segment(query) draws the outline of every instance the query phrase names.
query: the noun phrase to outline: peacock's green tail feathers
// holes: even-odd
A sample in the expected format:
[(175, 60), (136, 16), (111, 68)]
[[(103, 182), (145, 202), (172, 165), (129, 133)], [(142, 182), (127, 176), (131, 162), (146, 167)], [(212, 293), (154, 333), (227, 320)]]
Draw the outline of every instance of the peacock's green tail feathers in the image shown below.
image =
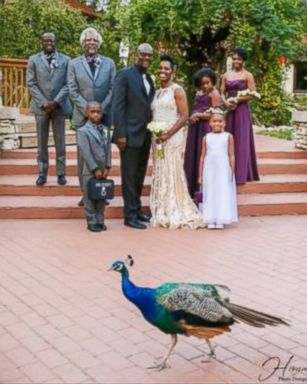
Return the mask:
[(215, 297), (215, 292), (211, 287), (204, 289), (203, 285), (195, 284), (179, 284), (175, 283), (173, 284), (167, 284), (160, 287), (156, 290), (156, 298), (159, 304), (163, 307), (174, 313), (182, 314), (183, 318), (187, 320), (190, 319), (194, 321), (198, 318), (200, 324), (208, 326), (215, 324), (231, 324), (233, 321), (233, 317), (230, 311), (221, 304)]

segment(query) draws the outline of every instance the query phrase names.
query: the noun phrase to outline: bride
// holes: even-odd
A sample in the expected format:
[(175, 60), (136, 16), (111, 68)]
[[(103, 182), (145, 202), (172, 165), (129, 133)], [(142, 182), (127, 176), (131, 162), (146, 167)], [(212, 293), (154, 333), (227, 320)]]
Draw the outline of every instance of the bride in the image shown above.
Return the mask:
[[(188, 118), (188, 109), (186, 95), (182, 87), (172, 81), (175, 65), (173, 58), (168, 55), (161, 56), (157, 74), (161, 84), (161, 88), (157, 90), (152, 104), (153, 120), (154, 121), (167, 123), (168, 128), (167, 132), (158, 138), (153, 138), (153, 177), (150, 198), (150, 207), (152, 215), (151, 223), (153, 227), (162, 227), (174, 229), (182, 227), (194, 229), (205, 226), (196, 206), (189, 195), (183, 166), (183, 152), (185, 144), (185, 134), (184, 130), (185, 124)], [(156, 156), (156, 148), (157, 144), (162, 144), (164, 153), (164, 157)]]

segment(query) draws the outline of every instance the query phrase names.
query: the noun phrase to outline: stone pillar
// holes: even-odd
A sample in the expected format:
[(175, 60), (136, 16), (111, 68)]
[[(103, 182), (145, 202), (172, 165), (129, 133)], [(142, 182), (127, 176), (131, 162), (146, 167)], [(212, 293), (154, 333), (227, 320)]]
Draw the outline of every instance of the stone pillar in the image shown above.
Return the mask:
[(20, 141), (18, 135), (18, 130), (15, 122), (19, 114), (19, 108), (4, 107), (0, 107), (0, 150), (9, 150), (16, 149), (20, 147)]
[(302, 149), (307, 150), (307, 110), (294, 110), (292, 113), (292, 120), (294, 128), (294, 135), (295, 147), (299, 149)]

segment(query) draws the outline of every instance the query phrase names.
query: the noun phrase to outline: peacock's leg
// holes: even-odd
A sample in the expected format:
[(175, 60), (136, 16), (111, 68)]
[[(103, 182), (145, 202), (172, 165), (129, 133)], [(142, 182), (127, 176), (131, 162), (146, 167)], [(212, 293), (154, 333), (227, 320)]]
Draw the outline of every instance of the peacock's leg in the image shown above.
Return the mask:
[(205, 360), (207, 359), (202, 360), (202, 362), (210, 362), (212, 358), (216, 358), (215, 349), (212, 345), (210, 341), (207, 339), (205, 339), (209, 348), (210, 351), (209, 354), (206, 355), (209, 356), (209, 359)]
[(171, 337), (171, 345), (169, 350), (167, 354), (159, 361), (155, 362), (153, 366), (148, 367), (148, 369), (156, 369), (160, 371), (161, 370), (165, 368), (167, 368), (167, 362), (174, 348), (177, 343), (177, 336), (176, 334), (172, 334)]

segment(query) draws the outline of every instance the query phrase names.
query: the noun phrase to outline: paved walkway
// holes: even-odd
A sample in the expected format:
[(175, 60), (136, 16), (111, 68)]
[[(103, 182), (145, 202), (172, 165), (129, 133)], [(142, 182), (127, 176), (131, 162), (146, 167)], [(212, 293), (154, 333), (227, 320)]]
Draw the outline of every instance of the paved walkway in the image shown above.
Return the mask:
[[(120, 220), (107, 221), (109, 232), (94, 234), (85, 230), (85, 220), (4, 220), (0, 222), (0, 383), (257, 383), (259, 375), (262, 379), (274, 372), (278, 358), (282, 367), (294, 356), (284, 371), (279, 368), (267, 382), (302, 382), (307, 380), (307, 283), (306, 272), (307, 216), (281, 216), (283, 217), (242, 218), (237, 226), (223, 231), (201, 231), (152, 229), (138, 231), (123, 227)], [(208, 348), (203, 340), (181, 337), (170, 362), (171, 368), (158, 373), (146, 370), (153, 360), (165, 353), (170, 338), (146, 323), (136, 308), (122, 296), (120, 285), (120, 275), (106, 271), (115, 259), (124, 258), (128, 253), (135, 257), (135, 265), (131, 270), (131, 278), (139, 285), (153, 287), (168, 281), (205, 282), (228, 284), (232, 290), (231, 301), (283, 316), (291, 320), (291, 327), (256, 329), (243, 325), (232, 326), (232, 333), (215, 338), (217, 359), (207, 363), (200, 362)], [(269, 357), (276, 358), (261, 367)]]

